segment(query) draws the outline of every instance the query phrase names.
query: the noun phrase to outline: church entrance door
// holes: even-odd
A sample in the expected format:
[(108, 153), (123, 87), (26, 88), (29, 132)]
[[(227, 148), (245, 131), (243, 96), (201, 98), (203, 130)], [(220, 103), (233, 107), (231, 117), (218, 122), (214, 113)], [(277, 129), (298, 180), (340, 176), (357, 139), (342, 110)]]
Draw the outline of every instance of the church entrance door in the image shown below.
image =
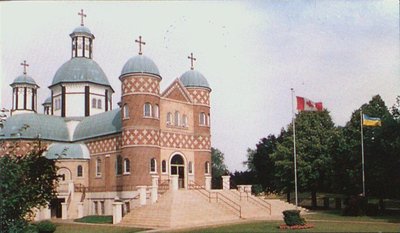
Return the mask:
[(182, 156), (178, 154), (177, 154), (173, 156), (171, 160), (171, 167), (170, 172), (171, 170), (171, 175), (177, 175), (179, 176), (178, 180), (178, 184), (179, 188), (185, 188), (185, 169), (184, 160)]

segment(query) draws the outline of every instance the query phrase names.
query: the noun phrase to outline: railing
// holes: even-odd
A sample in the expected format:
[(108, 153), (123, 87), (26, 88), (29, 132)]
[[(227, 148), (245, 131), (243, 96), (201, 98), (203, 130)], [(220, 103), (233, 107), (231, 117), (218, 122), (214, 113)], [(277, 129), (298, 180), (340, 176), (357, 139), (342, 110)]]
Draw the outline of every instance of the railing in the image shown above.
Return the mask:
[(71, 198), (72, 200), (71, 195), (73, 193), (70, 192), (68, 196), (67, 200), (66, 204), (67, 202), (67, 211), (69, 209), (71, 202)]
[(158, 191), (160, 194), (164, 193), (169, 190), (170, 183), (170, 179), (166, 179), (168, 180), (159, 180)]
[(241, 206), (221, 193), (218, 193), (217, 191), (216, 196), (217, 202), (221, 201), (220, 200), (230, 207), (232, 209), (237, 212), (240, 218), (242, 218), (241, 207)]
[(193, 181), (190, 181), (189, 186), (188, 188), (191, 189), (196, 190), (201, 194), (207, 198), (210, 203), (211, 203), (211, 199), (213, 198), (211, 194), (212, 193), (207, 190), (202, 186), (197, 184)]
[(251, 200), (251, 202), (260, 206), (268, 210), (270, 215), (271, 215), (272, 210), (271, 209), (271, 204), (268, 202), (257, 197), (255, 197), (251, 195), (250, 194), (250, 199), (247, 200)]

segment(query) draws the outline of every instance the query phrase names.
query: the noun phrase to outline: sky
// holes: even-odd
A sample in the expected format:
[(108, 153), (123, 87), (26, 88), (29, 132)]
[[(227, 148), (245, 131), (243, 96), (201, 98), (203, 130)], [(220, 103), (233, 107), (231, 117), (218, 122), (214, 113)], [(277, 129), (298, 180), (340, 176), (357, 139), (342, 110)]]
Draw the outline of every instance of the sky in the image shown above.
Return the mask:
[(335, 125), (344, 125), (350, 118), (353, 111), (369, 101), (375, 94), (380, 94), (387, 106), (392, 106), (400, 92), (399, 0), (303, 0), (262, 0), (257, 1), (151, 1), (29, 2), (0, 2), (0, 108), (11, 108), (11, 88), (9, 84), (24, 71), (20, 63), (26, 60), (29, 65), (27, 72), (39, 85), (38, 97), (41, 104), (50, 95), (49, 86), (58, 68), (71, 58), (71, 40), (69, 35), (80, 23), (79, 11), (83, 8), (86, 15), (85, 24), (95, 36), (93, 58), (103, 69), (115, 91), (113, 107), (120, 99), (120, 86), (119, 75), (126, 61), (137, 54), (139, 46), (133, 41), (141, 35), (146, 44), (143, 49), (143, 54), (152, 59), (157, 65), (162, 76), (161, 91), (191, 67), (187, 57), (192, 51), (197, 60), (194, 65), (207, 79), (212, 89), (211, 98), (211, 120), (212, 146), (225, 153), (225, 162), (230, 171), (247, 169), (241, 163), (246, 160), (246, 148), (253, 148), (260, 139), (270, 134), (277, 134), (292, 121), (292, 98), (290, 89), (294, 88), (296, 95), (323, 102), (324, 108), (329, 110)]

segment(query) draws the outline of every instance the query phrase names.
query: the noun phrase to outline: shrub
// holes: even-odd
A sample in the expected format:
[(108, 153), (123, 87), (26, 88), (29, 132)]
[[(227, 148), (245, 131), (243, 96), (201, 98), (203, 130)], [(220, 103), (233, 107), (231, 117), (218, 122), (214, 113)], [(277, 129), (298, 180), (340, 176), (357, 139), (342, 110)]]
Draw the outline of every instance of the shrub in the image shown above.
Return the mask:
[(287, 226), (304, 225), (305, 225), (305, 219), (300, 216), (300, 210), (285, 210), (287, 211), (283, 211), (284, 219), (285, 222)]
[(366, 198), (359, 196), (352, 196), (348, 198), (347, 198), (345, 202), (346, 205), (344, 209), (343, 210), (343, 215), (346, 216), (361, 216), (365, 214), (367, 202)]
[(56, 225), (50, 221), (48, 220), (46, 220), (44, 221), (39, 222), (35, 225), (37, 225), (37, 230), (38, 228), (39, 233), (51, 233), (55, 232), (56, 228)]
[(252, 193), (255, 193), (253, 194), (258, 195), (262, 193), (263, 192), (263, 188), (262, 188), (261, 184), (254, 184), (256, 185), (252, 185)]
[(368, 203), (366, 207), (366, 215), (369, 216), (377, 216), (379, 212), (379, 208), (378, 204)]
[(30, 224), (24, 229), (24, 231), (22, 232), (27, 233), (38, 233), (38, 227), (36, 225)]

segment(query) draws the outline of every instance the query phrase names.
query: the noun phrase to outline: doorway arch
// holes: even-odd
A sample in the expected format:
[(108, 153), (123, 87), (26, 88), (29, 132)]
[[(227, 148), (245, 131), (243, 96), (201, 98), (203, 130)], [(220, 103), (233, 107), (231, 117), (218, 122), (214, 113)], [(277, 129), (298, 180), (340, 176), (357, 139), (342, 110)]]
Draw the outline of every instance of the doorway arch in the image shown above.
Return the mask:
[(178, 186), (180, 189), (184, 189), (186, 186), (186, 177), (185, 160), (182, 154), (174, 153), (170, 160), (170, 175), (178, 175)]

